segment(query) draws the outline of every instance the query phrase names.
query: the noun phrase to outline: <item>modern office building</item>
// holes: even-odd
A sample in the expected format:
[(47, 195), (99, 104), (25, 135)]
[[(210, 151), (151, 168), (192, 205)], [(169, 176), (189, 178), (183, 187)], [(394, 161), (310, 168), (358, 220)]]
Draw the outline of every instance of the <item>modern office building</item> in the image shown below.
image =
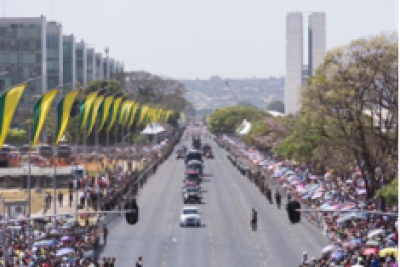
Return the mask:
[(63, 90), (64, 92), (69, 91), (70, 91), (76, 88), (76, 61), (75, 56), (76, 58), (75, 47), (75, 37), (72, 35), (64, 35), (63, 38), (63, 79), (64, 85)]
[(100, 53), (95, 53), (95, 61), (96, 73), (95, 71), (96, 80), (103, 80), (103, 61), (102, 54)]
[(112, 57), (110, 60), (109, 58), (109, 80), (115, 80), (115, 61)]
[(287, 14), (286, 19), (286, 69), (284, 101), (286, 114), (297, 113), (300, 108), (299, 97), (299, 89), (302, 84), (303, 52), (303, 16), (301, 12), (296, 12)]
[(323, 61), (326, 50), (326, 22), (325, 13), (321, 12), (314, 12), (309, 15), (308, 20), (308, 63), (310, 76), (314, 75), (317, 68)]
[(303, 49), (303, 16), (302, 12), (295, 12), (293, 13), (288, 13), (286, 17), (286, 68), (285, 91), (284, 98), (286, 114), (294, 114), (298, 113), (301, 107), (300, 88), (306, 85), (307, 78), (315, 74), (315, 71), (322, 62), (326, 49), (326, 32), (325, 13), (311, 13), (308, 17), (308, 28), (307, 51), (308, 53), (307, 64), (304, 64)]
[(44, 93), (47, 91), (47, 37), (46, 32), (47, 24), (45, 16), (40, 17), (22, 18), (10, 18), (4, 17), (0, 18), (0, 73), (3, 73), (0, 77), (0, 93), (13, 86), (23, 82), (31, 78), (37, 78), (29, 83), (22, 97), (13, 119), (14, 126), (22, 123), (28, 118), (32, 117), (32, 103)]
[(76, 57), (75, 55), (76, 63), (76, 79), (80, 86), (86, 86), (87, 82), (87, 52), (86, 45), (83, 40), (81, 42), (77, 42), (75, 45), (75, 49)]
[[(63, 45), (62, 24), (55, 22), (47, 22), (46, 35), (47, 45), (46, 43), (47, 51), (47, 86), (49, 90), (60, 87), (63, 83)], [(62, 92), (58, 94), (55, 103), (56, 103), (60, 100), (62, 96)]]
[(95, 52), (93, 48), (87, 48), (86, 52), (87, 54), (87, 83), (96, 79), (95, 76), (96, 72), (95, 57)]
[(110, 80), (110, 74), (109, 63), (110, 59), (107, 57), (105, 58), (103, 58), (103, 79), (106, 80)]

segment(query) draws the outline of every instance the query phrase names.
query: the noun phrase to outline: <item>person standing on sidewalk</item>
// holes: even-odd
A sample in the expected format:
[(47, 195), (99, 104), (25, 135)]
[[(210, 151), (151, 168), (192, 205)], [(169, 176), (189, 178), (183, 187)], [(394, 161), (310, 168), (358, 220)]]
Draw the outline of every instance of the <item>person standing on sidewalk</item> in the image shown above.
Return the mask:
[(63, 194), (61, 190), (60, 190), (58, 195), (59, 205), (60, 206), (62, 207), (63, 203)]
[(73, 192), (71, 189), (69, 192), (69, 206), (72, 207), (73, 197)]

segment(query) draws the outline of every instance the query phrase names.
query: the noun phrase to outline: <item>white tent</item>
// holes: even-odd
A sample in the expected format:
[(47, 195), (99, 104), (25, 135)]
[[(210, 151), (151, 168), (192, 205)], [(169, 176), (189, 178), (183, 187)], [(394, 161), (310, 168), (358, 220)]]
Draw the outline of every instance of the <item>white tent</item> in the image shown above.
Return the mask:
[(155, 124), (148, 124), (144, 130), (140, 133), (147, 135), (155, 135), (165, 131), (165, 128), (157, 123), (153, 123)]
[(239, 129), (236, 129), (237, 134), (241, 135), (245, 135), (248, 134), (252, 126), (250, 122), (248, 122), (245, 118), (242, 123), (238, 128)]

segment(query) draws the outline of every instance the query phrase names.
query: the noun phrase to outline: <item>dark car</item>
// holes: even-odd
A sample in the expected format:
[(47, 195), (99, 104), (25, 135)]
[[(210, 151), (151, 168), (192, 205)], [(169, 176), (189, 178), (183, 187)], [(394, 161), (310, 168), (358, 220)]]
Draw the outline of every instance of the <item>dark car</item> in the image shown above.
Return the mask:
[(185, 184), (190, 183), (194, 183), (198, 185), (200, 184), (201, 180), (201, 178), (198, 172), (196, 171), (190, 170), (192, 171), (187, 172), (184, 180), (183, 181)]
[(181, 148), (177, 150), (176, 153), (176, 159), (185, 158), (186, 154), (184, 150)]
[(185, 159), (185, 163), (186, 165), (189, 161), (193, 160), (197, 160), (201, 162), (203, 162), (202, 154), (201, 151), (197, 150), (191, 150), (187, 152)]
[(203, 165), (201, 161), (196, 160), (192, 160), (187, 163), (186, 168), (187, 172), (194, 171), (195, 171), (200, 175), (202, 176), (203, 174)]
[(202, 149), (202, 153), (204, 157), (209, 158), (214, 158), (212, 149), (210, 145), (209, 144), (205, 144)]
[(194, 149), (200, 149), (201, 147), (201, 140), (199, 136), (195, 136), (192, 140), (192, 145)]
[(185, 188), (182, 193), (183, 201), (184, 204), (191, 203), (197, 203), (201, 204), (202, 200), (201, 194), (199, 189), (197, 188), (193, 188), (187, 187), (189, 188)]

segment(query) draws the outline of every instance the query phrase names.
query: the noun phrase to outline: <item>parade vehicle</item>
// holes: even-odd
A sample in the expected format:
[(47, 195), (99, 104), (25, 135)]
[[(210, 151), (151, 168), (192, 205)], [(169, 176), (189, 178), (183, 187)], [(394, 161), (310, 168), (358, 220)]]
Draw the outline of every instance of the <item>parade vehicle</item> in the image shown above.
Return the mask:
[(201, 200), (202, 198), (201, 193), (199, 189), (194, 187), (188, 187), (183, 189), (183, 202), (184, 204), (191, 203), (196, 203), (201, 204), (202, 200)]
[(200, 176), (203, 176), (203, 163), (200, 161), (196, 160), (192, 160), (188, 162), (186, 166), (186, 171), (188, 172), (192, 171), (196, 171)]
[(202, 154), (201, 151), (197, 150), (189, 150), (186, 155), (185, 159), (185, 163), (186, 165), (189, 161), (193, 160), (197, 160), (201, 162), (203, 162)]
[(186, 155), (186, 150), (182, 148), (179, 148), (176, 152), (176, 159), (180, 159), (180, 158), (184, 159)]
[(203, 156), (206, 158), (214, 158), (212, 149), (210, 145), (209, 144), (205, 144), (202, 149)]
[(194, 136), (192, 141), (192, 145), (194, 149), (200, 149), (201, 147), (201, 140), (199, 136)]
[(182, 208), (180, 216), (180, 225), (181, 227), (188, 226), (195, 226), (200, 227), (201, 225), (201, 217), (197, 207), (193, 206), (186, 206)]
[(182, 181), (185, 183), (191, 182), (193, 183), (197, 183), (195, 184), (199, 185), (201, 181), (201, 178), (198, 172), (194, 171), (188, 171), (186, 175), (184, 180)]

